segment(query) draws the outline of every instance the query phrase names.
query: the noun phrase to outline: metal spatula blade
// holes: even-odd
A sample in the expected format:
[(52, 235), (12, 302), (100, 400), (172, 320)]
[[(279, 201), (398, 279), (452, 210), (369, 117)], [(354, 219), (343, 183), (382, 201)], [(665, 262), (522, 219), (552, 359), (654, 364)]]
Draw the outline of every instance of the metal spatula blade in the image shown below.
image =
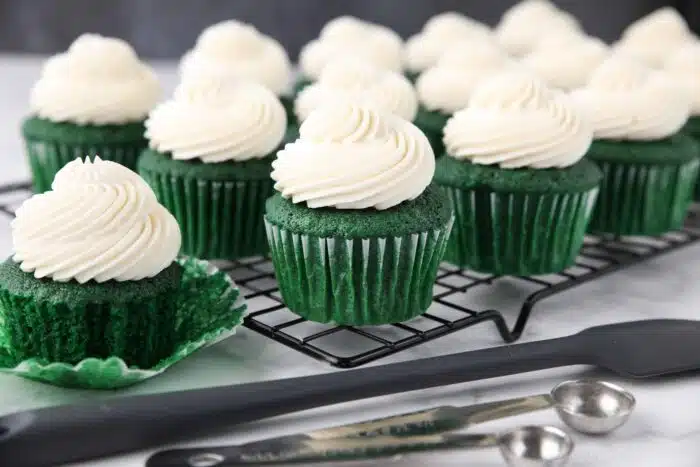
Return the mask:
[(17, 413), (0, 418), (0, 459), (12, 459), (13, 467), (46, 467), (149, 448), (218, 431), (225, 427), (332, 404), (433, 387), (571, 365), (591, 365), (608, 369), (625, 376), (638, 378), (672, 374), (700, 369), (700, 321), (662, 319), (630, 322), (595, 327), (568, 337), (505, 346), (399, 363), (297, 378), (152, 395), (118, 398), (111, 401), (47, 408)]

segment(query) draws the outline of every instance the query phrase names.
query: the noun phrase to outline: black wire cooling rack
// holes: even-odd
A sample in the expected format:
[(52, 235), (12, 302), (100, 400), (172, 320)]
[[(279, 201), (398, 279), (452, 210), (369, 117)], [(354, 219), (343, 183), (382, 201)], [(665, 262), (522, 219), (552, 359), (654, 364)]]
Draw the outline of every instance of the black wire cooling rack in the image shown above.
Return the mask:
[[(245, 321), (245, 326), (306, 355), (326, 361), (337, 367), (346, 368), (356, 367), (483, 322), (492, 322), (505, 343), (520, 339), (535, 306), (540, 302), (554, 295), (657, 256), (700, 241), (700, 210), (696, 205), (689, 215), (685, 228), (657, 237), (611, 237), (591, 236), (587, 238), (574, 266), (556, 274), (526, 277), (488, 275), (465, 270), (446, 264), (441, 265), (434, 287), (434, 303), (425, 315), (408, 322), (374, 327), (357, 327), (315, 323), (308, 321), (289, 311), (281, 300), (272, 265), (268, 258), (259, 257), (228, 263), (218, 263), (219, 268), (229, 273), (248, 299), (249, 313)], [(478, 298), (503, 279), (522, 283), (528, 291), (518, 301), (517, 317), (512, 328), (508, 326), (503, 310), (491, 309)], [(15, 209), (31, 194), (29, 183), (0, 186), (0, 212), (13, 218)]]

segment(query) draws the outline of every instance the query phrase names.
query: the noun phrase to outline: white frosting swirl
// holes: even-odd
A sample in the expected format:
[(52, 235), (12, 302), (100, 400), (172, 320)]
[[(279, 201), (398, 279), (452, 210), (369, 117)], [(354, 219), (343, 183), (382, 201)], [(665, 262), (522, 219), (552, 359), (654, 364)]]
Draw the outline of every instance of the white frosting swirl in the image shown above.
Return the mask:
[(595, 137), (599, 139), (632, 140), (657, 140), (673, 135), (684, 125), (689, 115), (689, 105), (685, 95), (670, 76), (665, 73), (654, 71), (636, 60), (615, 54), (600, 65), (593, 74), (588, 86), (572, 93), (573, 99), (593, 123), (595, 131)]
[(148, 66), (141, 62), (131, 47), (121, 39), (105, 37), (93, 34), (84, 34), (77, 38), (66, 52), (51, 57), (44, 65), (40, 78), (31, 91), (30, 102), (31, 111), (40, 117), (57, 122), (71, 122), (79, 124), (120, 124), (142, 120), (157, 102), (160, 96), (160, 88), (156, 75)]
[(329, 62), (340, 57), (353, 57), (367, 61), (380, 68), (398, 72), (402, 71), (402, 54), (403, 42), (398, 34), (386, 27), (348, 16), (342, 16), (332, 20), (325, 25), (318, 38), (305, 45), (300, 52), (299, 62), (302, 73), (308, 78), (314, 80), (318, 79), (324, 68)]
[(199, 159), (207, 163), (217, 163), (227, 161), (243, 161), (267, 156), (278, 147), (285, 134), (287, 122), (285, 110), (277, 97), (269, 89), (258, 83), (229, 81), (218, 78), (199, 76), (183, 81), (176, 90), (172, 99), (161, 104), (153, 111), (145, 123), (146, 135), (152, 148), (164, 153), (170, 153), (172, 158), (182, 160)]
[(448, 154), (458, 159), (468, 159), (475, 164), (496, 165), (506, 169), (514, 169), (526, 167), (539, 169), (567, 167), (573, 165), (585, 155), (592, 141), (593, 132), (587, 121), (581, 117), (565, 93), (548, 88), (544, 82), (532, 75), (522, 72), (508, 71), (482, 83), (474, 92), (469, 107), (456, 113), (448, 122), (444, 130), (444, 140)]
[(451, 49), (455, 41), (473, 41), (477, 43), (494, 41), (491, 33), (491, 29), (486, 25), (457, 12), (445, 12), (434, 16), (426, 22), (421, 32), (408, 39), (404, 49), (406, 67), (413, 72), (420, 72), (436, 64), (442, 54)]
[(416, 82), (416, 88), (420, 102), (428, 111), (440, 111), (447, 114), (451, 114), (467, 106), (474, 88), (483, 80), (515, 64), (499, 47), (491, 43), (482, 43), (478, 44), (458, 42), (449, 51), (442, 55), (437, 64), (420, 75)]
[(190, 74), (201, 74), (248, 80), (261, 83), (279, 96), (288, 92), (292, 81), (292, 67), (286, 51), (278, 41), (259, 32), (254, 26), (234, 20), (228, 20), (208, 27), (200, 35), (194, 48), (185, 54), (180, 63), (180, 73), (185, 78)]
[(620, 40), (615, 45), (615, 50), (641, 60), (651, 67), (661, 67), (668, 54), (684, 43), (692, 40), (693, 36), (684, 18), (673, 7), (663, 7), (636, 21), (626, 28)]
[(351, 100), (359, 104), (372, 105), (395, 114), (406, 120), (412, 121), (415, 117), (418, 106), (417, 96), (411, 82), (401, 74), (392, 71), (382, 70), (368, 63), (353, 59), (341, 59), (331, 62), (326, 66), (318, 81), (304, 89), (299, 95), (295, 103), (295, 111), (300, 121), (305, 120), (312, 111), (321, 105), (339, 97)]
[(511, 54), (517, 56), (523, 56), (531, 51), (545, 38), (550, 35), (555, 35), (571, 31), (580, 31), (580, 25), (573, 16), (561, 10), (548, 0), (525, 0), (518, 3), (505, 12), (495, 30), (496, 36), (502, 46)]
[(665, 64), (665, 71), (671, 74), (676, 81), (680, 84), (686, 92), (691, 106), (691, 114), (694, 116), (700, 116), (700, 43), (689, 43), (670, 55)]
[(586, 85), (592, 73), (608, 55), (609, 48), (604, 42), (596, 38), (569, 34), (554, 36), (544, 41), (531, 53), (523, 59), (523, 63), (551, 86), (565, 90), (572, 90)]
[(159, 203), (150, 187), (137, 174), (114, 162), (101, 160), (97, 156), (94, 161), (77, 159), (67, 164), (56, 174), (51, 191), (35, 195), (21, 205), (12, 224), (12, 235), (15, 254), (13, 260), (19, 263), (22, 270), (39, 278), (50, 278), (58, 283), (73, 280), (78, 282), (135, 281), (155, 276), (173, 263), (181, 247), (181, 233), (175, 218)]
[(320, 107), (313, 112), (300, 127), (300, 138), (279, 151), (277, 160), (273, 162), (272, 178), (276, 181), (275, 188), (286, 198), (291, 198), (294, 203), (306, 202), (309, 208), (333, 207), (339, 209), (363, 209), (372, 208), (383, 210), (419, 196), (431, 182), (435, 168), (435, 158), (426, 136), (413, 124), (390, 113), (353, 104), (349, 101), (341, 101)]

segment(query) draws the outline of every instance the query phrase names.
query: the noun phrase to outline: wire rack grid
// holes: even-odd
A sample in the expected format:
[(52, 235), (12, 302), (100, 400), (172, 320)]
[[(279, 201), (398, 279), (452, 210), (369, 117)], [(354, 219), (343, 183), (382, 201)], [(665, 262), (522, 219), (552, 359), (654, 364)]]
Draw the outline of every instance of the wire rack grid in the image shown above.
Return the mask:
[[(333, 366), (344, 368), (356, 367), (484, 322), (491, 322), (504, 342), (514, 342), (520, 338), (536, 305), (549, 297), (644, 261), (700, 241), (700, 210), (697, 205), (690, 212), (685, 228), (656, 237), (624, 237), (588, 236), (574, 266), (561, 272), (544, 276), (508, 276), (510, 280), (527, 284), (529, 292), (521, 301), (513, 326), (509, 328), (504, 311), (490, 308), (482, 309), (472, 298), (474, 289), (488, 287), (504, 277), (463, 270), (448, 264), (441, 264), (434, 287), (433, 306), (419, 318), (403, 323), (370, 327), (341, 326), (309, 322), (288, 310), (284, 304), (279, 293), (271, 261), (264, 257), (247, 258), (236, 262), (218, 263), (219, 268), (229, 273), (243, 291), (248, 301), (250, 311), (244, 323), (246, 327), (311, 357), (329, 362)], [(13, 218), (15, 210), (31, 193), (28, 182), (0, 186), (0, 213)], [(344, 334), (343, 343), (347, 344), (349, 335), (353, 345), (337, 345), (339, 334)]]

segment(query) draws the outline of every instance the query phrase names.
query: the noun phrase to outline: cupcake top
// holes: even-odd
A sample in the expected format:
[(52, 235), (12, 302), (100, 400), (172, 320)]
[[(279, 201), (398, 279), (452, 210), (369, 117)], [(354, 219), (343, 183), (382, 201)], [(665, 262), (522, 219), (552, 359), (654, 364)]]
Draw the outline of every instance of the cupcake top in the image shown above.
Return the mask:
[(435, 158), (427, 137), (411, 123), (389, 112), (364, 105), (355, 104), (348, 100), (340, 100), (331, 104), (322, 106), (313, 111), (300, 127), (300, 136), (298, 140), (285, 146), (277, 155), (271, 176), (276, 183), (275, 188), (285, 198), (291, 199), (295, 203), (306, 203), (309, 208), (370, 209), (384, 210), (418, 197), (431, 182), (435, 168)]
[(626, 28), (620, 39), (615, 45), (616, 50), (643, 61), (648, 65), (654, 67), (660, 67), (669, 53), (686, 42), (693, 40), (693, 36), (684, 18), (673, 7), (663, 7), (636, 21)]
[(264, 85), (278, 96), (288, 91), (291, 84), (292, 67), (286, 51), (278, 41), (259, 32), (254, 26), (234, 20), (228, 20), (208, 27), (200, 35), (194, 48), (185, 54), (180, 63), (180, 70), (182, 77), (191, 74), (209, 74), (258, 82)]
[(464, 43), (460, 42), (453, 45), (451, 50), (442, 55), (437, 64), (420, 75), (416, 82), (416, 88), (420, 102), (428, 110), (451, 114), (467, 106), (474, 88), (483, 80), (497, 73), (506, 68), (515, 66), (515, 64), (504, 51), (494, 44), (487, 42), (476, 44), (470, 42)]
[(148, 66), (141, 62), (132, 48), (124, 40), (92, 34), (84, 34), (77, 38), (66, 52), (51, 57), (44, 65), (40, 78), (31, 91), (30, 106), (32, 112), (42, 118), (57, 122), (66, 122), (101, 125), (134, 122), (142, 120), (157, 102), (160, 96), (160, 88), (156, 75)]
[(390, 29), (380, 25), (368, 22), (349, 16), (341, 16), (330, 21), (322, 29), (318, 38), (305, 45), (300, 52), (299, 62), (302, 73), (308, 78), (316, 81), (327, 63), (339, 57), (356, 57), (369, 62), (380, 68), (400, 72), (402, 68), (402, 52), (403, 44), (400, 36)]
[(420, 72), (436, 64), (441, 55), (452, 47), (454, 41), (466, 41), (470, 40), (475, 42), (492, 41), (491, 29), (486, 25), (457, 12), (445, 12), (434, 16), (428, 20), (421, 31), (407, 40), (404, 51), (406, 68), (413, 72)]
[(495, 30), (498, 41), (511, 55), (520, 56), (525, 55), (534, 49), (541, 40), (549, 35), (572, 31), (580, 31), (580, 25), (573, 16), (560, 9), (548, 0), (525, 0), (518, 3), (504, 13)]
[(153, 191), (140, 176), (120, 164), (95, 157), (93, 161), (77, 159), (67, 164), (56, 174), (50, 191), (32, 196), (18, 210), (12, 224), (12, 236), (15, 255), (12, 260), (20, 264), (21, 269), (37, 278), (49, 278), (58, 282), (76, 281), (81, 284), (93, 280), (97, 282), (113, 281), (135, 281), (155, 276), (173, 263), (181, 247), (181, 233), (175, 218), (158, 202)]
[(295, 103), (295, 112), (300, 121), (305, 120), (312, 111), (321, 105), (339, 97), (346, 98), (359, 104), (365, 103), (393, 113), (406, 120), (412, 121), (416, 115), (418, 104), (414, 88), (408, 79), (401, 74), (391, 71), (378, 68), (370, 63), (352, 58), (342, 58), (331, 62), (323, 69), (318, 81), (304, 89), (299, 95)]
[(151, 148), (170, 155), (173, 159), (180, 160), (198, 159), (206, 163), (218, 163), (228, 161), (243, 161), (267, 156), (278, 147), (286, 132), (287, 118), (284, 108), (277, 97), (267, 88), (260, 84), (242, 81), (233, 81), (211, 76), (189, 76), (179, 84), (172, 98), (154, 109), (145, 123), (147, 136)]
[(565, 90), (572, 90), (584, 86), (588, 81), (592, 73), (608, 55), (609, 47), (599, 39), (578, 34), (568, 32), (551, 36), (541, 42), (535, 50), (523, 59), (523, 64), (534, 72), (551, 86)]
[(681, 91), (672, 77), (664, 72), (655, 71), (631, 58), (615, 54), (600, 65), (594, 72), (588, 85), (572, 94), (573, 99), (594, 125), (596, 139), (627, 140), (637, 140), (641, 141), (662, 139), (677, 133), (685, 123), (689, 115), (689, 106), (685, 93)]
[(690, 102), (691, 108), (690, 112), (694, 116), (700, 116), (700, 43), (689, 43), (682, 47), (670, 55), (665, 63), (664, 69), (676, 79), (684, 89)]
[(592, 141), (593, 130), (565, 93), (548, 87), (545, 82), (530, 73), (522, 71), (506, 71), (482, 83), (474, 92), (468, 107), (456, 113), (448, 122), (444, 130), (444, 140), (448, 155), (457, 159), (467, 159), (474, 164), (497, 165), (505, 169), (531, 168), (536, 169), (559, 168), (573, 165), (585, 155)]

